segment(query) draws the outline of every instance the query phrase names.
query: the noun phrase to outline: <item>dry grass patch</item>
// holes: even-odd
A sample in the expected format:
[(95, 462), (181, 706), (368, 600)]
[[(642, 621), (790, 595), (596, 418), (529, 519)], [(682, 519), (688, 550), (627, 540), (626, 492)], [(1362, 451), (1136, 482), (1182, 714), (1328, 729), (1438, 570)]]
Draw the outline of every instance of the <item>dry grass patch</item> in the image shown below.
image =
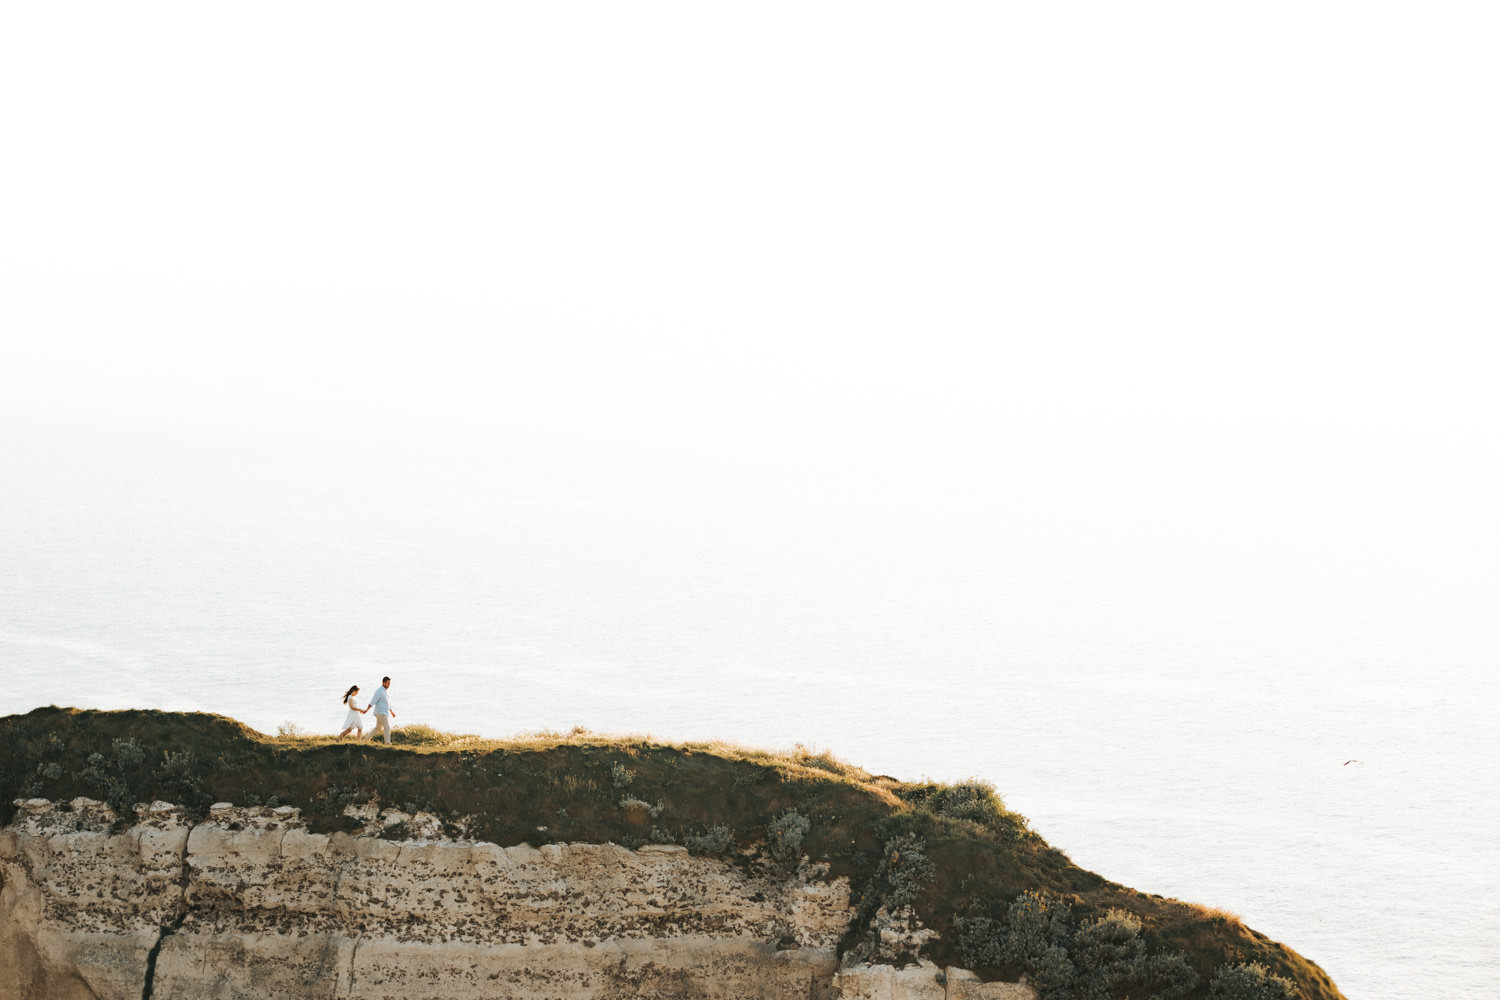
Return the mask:
[(1188, 904), (1202, 919), (1210, 923), (1228, 924), (1243, 928), (1242, 918), (1237, 914), (1224, 908), (1206, 906), (1198, 904)]

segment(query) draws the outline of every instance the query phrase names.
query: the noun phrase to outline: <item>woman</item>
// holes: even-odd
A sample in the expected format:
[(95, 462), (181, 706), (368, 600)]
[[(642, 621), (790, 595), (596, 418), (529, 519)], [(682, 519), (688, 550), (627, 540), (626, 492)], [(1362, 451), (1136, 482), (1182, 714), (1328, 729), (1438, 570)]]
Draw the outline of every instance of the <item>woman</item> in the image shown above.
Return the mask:
[(357, 738), (362, 737), (362, 728), (360, 716), (368, 711), (368, 705), (362, 709), (357, 707), (353, 697), (359, 693), (359, 687), (355, 684), (343, 695), (343, 702), (348, 709), (344, 723), (345, 727), (337, 736), (336, 741), (340, 741), (352, 730), (357, 731)]

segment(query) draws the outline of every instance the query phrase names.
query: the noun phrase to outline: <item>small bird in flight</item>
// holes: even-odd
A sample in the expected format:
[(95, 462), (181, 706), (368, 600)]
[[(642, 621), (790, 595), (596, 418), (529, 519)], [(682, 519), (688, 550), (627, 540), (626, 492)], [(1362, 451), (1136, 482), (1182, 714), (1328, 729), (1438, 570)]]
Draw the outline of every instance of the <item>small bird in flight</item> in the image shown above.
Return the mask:
[(1362, 761), (1355, 759), (1351, 759), (1345, 761), (1343, 766), (1347, 766), (1350, 764), (1362, 764)]

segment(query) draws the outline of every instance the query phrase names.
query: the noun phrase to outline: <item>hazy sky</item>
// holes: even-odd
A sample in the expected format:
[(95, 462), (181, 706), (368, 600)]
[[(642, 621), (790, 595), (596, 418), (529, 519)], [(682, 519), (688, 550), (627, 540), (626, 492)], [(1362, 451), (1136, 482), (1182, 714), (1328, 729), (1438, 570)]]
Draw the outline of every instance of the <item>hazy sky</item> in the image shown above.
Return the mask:
[(0, 18), (0, 422), (13, 441), (61, 424), (141, 442), (163, 432), (292, 434), (364, 448), (390, 440), (654, 467), (690, 480), (697, 462), (733, 467), (768, 485), (821, 467), (909, 469), (901, 481), (1025, 492), (1026, 476), (1141, 495), (1211, 488), (1226, 495), (1380, 497), (1429, 509), (1433, 493), (1476, 522), (1494, 496), (1497, 406), (1487, 349), (1496, 332), (1500, 66), (1493, 6), (1479, 3), (1038, 4), (361, 4), (9, 4)]

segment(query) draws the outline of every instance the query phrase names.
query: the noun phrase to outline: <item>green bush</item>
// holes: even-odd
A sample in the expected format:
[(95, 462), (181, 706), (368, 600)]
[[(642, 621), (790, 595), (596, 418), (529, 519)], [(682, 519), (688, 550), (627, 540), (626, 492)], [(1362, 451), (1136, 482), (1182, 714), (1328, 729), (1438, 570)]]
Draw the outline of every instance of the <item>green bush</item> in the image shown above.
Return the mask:
[(27, 798), (41, 797), (48, 789), (51, 783), (61, 779), (65, 772), (61, 765), (56, 762), (45, 762), (37, 764), (31, 780), (22, 788), (22, 797)]
[(110, 780), (106, 768), (106, 759), (102, 753), (94, 752), (88, 756), (85, 767), (78, 772), (78, 777), (97, 793), (102, 792)]
[(975, 778), (971, 778), (954, 785), (929, 784), (918, 786), (910, 786), (900, 791), (900, 795), (919, 809), (946, 819), (971, 823), (1011, 840), (1018, 841), (1036, 838), (1025, 817), (1006, 808), (991, 782)]
[(1071, 908), (1060, 899), (1047, 893), (1027, 891), (1016, 898), (1009, 907), (1000, 941), (999, 955), (1002, 961), (1029, 969), (1040, 969), (1049, 950), (1055, 947), (1067, 950), (1071, 944)]
[(1150, 991), (1148, 1000), (1178, 1000), (1192, 992), (1199, 980), (1199, 976), (1189, 963), (1186, 955), (1181, 952), (1154, 952), (1147, 955), (1142, 967), (1139, 981)]
[(930, 810), (938, 815), (958, 819), (968, 819), (986, 826), (993, 826), (996, 820), (1003, 812), (1003, 805), (991, 782), (972, 778), (954, 785), (940, 787), (925, 803)]
[(104, 802), (117, 813), (122, 821), (127, 821), (131, 808), (136, 804), (136, 798), (124, 781), (119, 779), (111, 779), (105, 789)]
[(122, 771), (133, 769), (138, 766), (145, 760), (146, 750), (133, 738), (113, 739), (112, 747), (116, 765)]
[(1060, 945), (1053, 945), (1045, 950), (1032, 972), (1033, 981), (1038, 992), (1039, 1000), (1074, 1000), (1078, 995), (1074, 987), (1077, 976), (1077, 970), (1067, 949)]
[(190, 816), (200, 816), (213, 798), (204, 790), (195, 755), (190, 749), (176, 753), (165, 750), (162, 763), (151, 777), (158, 794), (183, 806)]
[(775, 859), (782, 861), (794, 861), (800, 858), (802, 841), (805, 835), (811, 828), (810, 820), (793, 809), (787, 809), (767, 826), (767, 839), (770, 852)]
[(194, 755), (190, 749), (177, 753), (168, 750), (164, 752), (162, 764), (158, 767), (157, 776), (164, 778), (183, 778), (190, 777), (194, 770)]
[(1113, 1000), (1123, 986), (1137, 980), (1144, 968), (1146, 945), (1140, 936), (1141, 924), (1138, 918), (1125, 911), (1114, 909), (1103, 916), (1086, 922), (1075, 932), (1069, 953), (1075, 968), (1074, 988), (1086, 1000)]
[(312, 803), (312, 809), (323, 814), (341, 815), (345, 806), (368, 801), (369, 793), (361, 789), (333, 784), (329, 784), (319, 793)]
[(1003, 926), (1000, 922), (984, 916), (958, 915), (955, 919), (959, 951), (965, 966), (971, 969), (992, 968), (1004, 964), (1001, 955)]
[(1029, 974), (1041, 1000), (1112, 1000), (1120, 996), (1147, 996), (1152, 1000), (1177, 1000), (1191, 992), (1199, 980), (1183, 952), (1148, 952), (1139, 918), (1126, 911), (1115, 909), (1077, 925), (1070, 907), (1058, 897), (1038, 892), (1025, 892), (1009, 905), (1002, 920), (978, 915), (957, 918), (960, 953), (971, 968), (1015, 967)]
[(1210, 983), (1208, 996), (1214, 1000), (1299, 1000), (1299, 992), (1290, 980), (1270, 973), (1266, 966), (1259, 963), (1246, 963), (1222, 966), (1215, 973)]
[(913, 835), (908, 834), (889, 841), (883, 848), (881, 860), (876, 871), (877, 885), (884, 885), (883, 897), (887, 903), (895, 907), (908, 906), (915, 902), (921, 891), (935, 876), (935, 867), (925, 852), (925, 842)]
[(713, 826), (701, 836), (690, 836), (686, 838), (686, 845), (691, 855), (699, 856), (715, 856), (725, 853), (732, 845), (734, 841), (733, 833), (727, 826)]

